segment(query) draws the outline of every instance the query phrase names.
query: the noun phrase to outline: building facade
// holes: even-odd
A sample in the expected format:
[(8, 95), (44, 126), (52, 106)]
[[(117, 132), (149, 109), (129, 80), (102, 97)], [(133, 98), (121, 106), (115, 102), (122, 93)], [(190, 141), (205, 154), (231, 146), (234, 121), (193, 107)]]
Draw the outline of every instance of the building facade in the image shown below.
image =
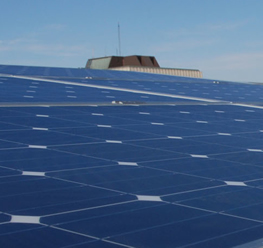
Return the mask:
[(118, 56), (114, 56), (98, 58), (89, 59), (86, 65), (86, 68), (91, 69), (106, 69), (124, 71), (131, 71), (148, 73), (161, 74), (178, 76), (198, 78), (202, 78), (203, 76), (201, 70), (191, 69), (169, 68), (161, 68), (158, 63), (154, 56), (144, 56), (134, 55), (132, 56), (128, 56), (124, 57)]

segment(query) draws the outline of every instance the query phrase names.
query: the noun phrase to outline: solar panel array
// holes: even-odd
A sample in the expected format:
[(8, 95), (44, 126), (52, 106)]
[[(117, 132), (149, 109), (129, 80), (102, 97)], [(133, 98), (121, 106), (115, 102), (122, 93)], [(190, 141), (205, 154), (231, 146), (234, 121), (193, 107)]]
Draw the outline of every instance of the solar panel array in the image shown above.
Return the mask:
[(109, 248), (126, 247), (132, 248), (179, 247), (201, 248), (206, 247), (261, 247), (263, 240), (263, 125), (263, 110), (261, 106), (263, 86), (139, 73), (74, 69), (10, 66), (1, 65), (0, 70), (0, 215), (0, 247), (105, 247)]

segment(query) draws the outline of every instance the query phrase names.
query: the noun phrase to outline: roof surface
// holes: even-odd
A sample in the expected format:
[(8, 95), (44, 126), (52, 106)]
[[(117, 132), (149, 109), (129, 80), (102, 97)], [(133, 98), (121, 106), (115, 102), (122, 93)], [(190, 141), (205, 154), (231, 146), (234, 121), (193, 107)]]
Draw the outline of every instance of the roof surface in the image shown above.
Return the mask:
[(127, 247), (131, 248), (188, 247), (194, 248), (213, 247), (261, 247), (263, 236), (263, 129), (262, 125), (263, 113), (262, 101), (263, 86), (140, 73), (60, 68), (28, 67), (0, 65), (0, 175), (1, 179), (0, 198), (0, 247), (105, 247), (110, 248)]
[(118, 67), (129, 66), (150, 67), (160, 68), (160, 67), (156, 59), (152, 56), (133, 55), (131, 56), (114, 56), (97, 58), (93, 58), (88, 60), (86, 66), (86, 68), (91, 69), (105, 69)]

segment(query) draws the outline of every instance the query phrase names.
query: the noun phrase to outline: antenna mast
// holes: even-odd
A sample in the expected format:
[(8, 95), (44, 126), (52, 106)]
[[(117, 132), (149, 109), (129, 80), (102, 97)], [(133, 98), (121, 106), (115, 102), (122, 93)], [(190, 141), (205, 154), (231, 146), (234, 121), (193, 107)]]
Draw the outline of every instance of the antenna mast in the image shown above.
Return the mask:
[(120, 25), (118, 22), (118, 35), (119, 49), (119, 56), (121, 56), (121, 42), (120, 29)]

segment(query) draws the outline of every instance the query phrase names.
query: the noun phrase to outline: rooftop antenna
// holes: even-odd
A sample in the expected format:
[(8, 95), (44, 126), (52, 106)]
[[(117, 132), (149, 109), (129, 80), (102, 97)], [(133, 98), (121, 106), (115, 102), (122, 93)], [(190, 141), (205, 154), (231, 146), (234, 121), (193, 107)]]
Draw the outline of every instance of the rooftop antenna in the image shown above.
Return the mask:
[(121, 56), (121, 42), (120, 29), (120, 25), (118, 21), (118, 35), (119, 49), (119, 56)]

